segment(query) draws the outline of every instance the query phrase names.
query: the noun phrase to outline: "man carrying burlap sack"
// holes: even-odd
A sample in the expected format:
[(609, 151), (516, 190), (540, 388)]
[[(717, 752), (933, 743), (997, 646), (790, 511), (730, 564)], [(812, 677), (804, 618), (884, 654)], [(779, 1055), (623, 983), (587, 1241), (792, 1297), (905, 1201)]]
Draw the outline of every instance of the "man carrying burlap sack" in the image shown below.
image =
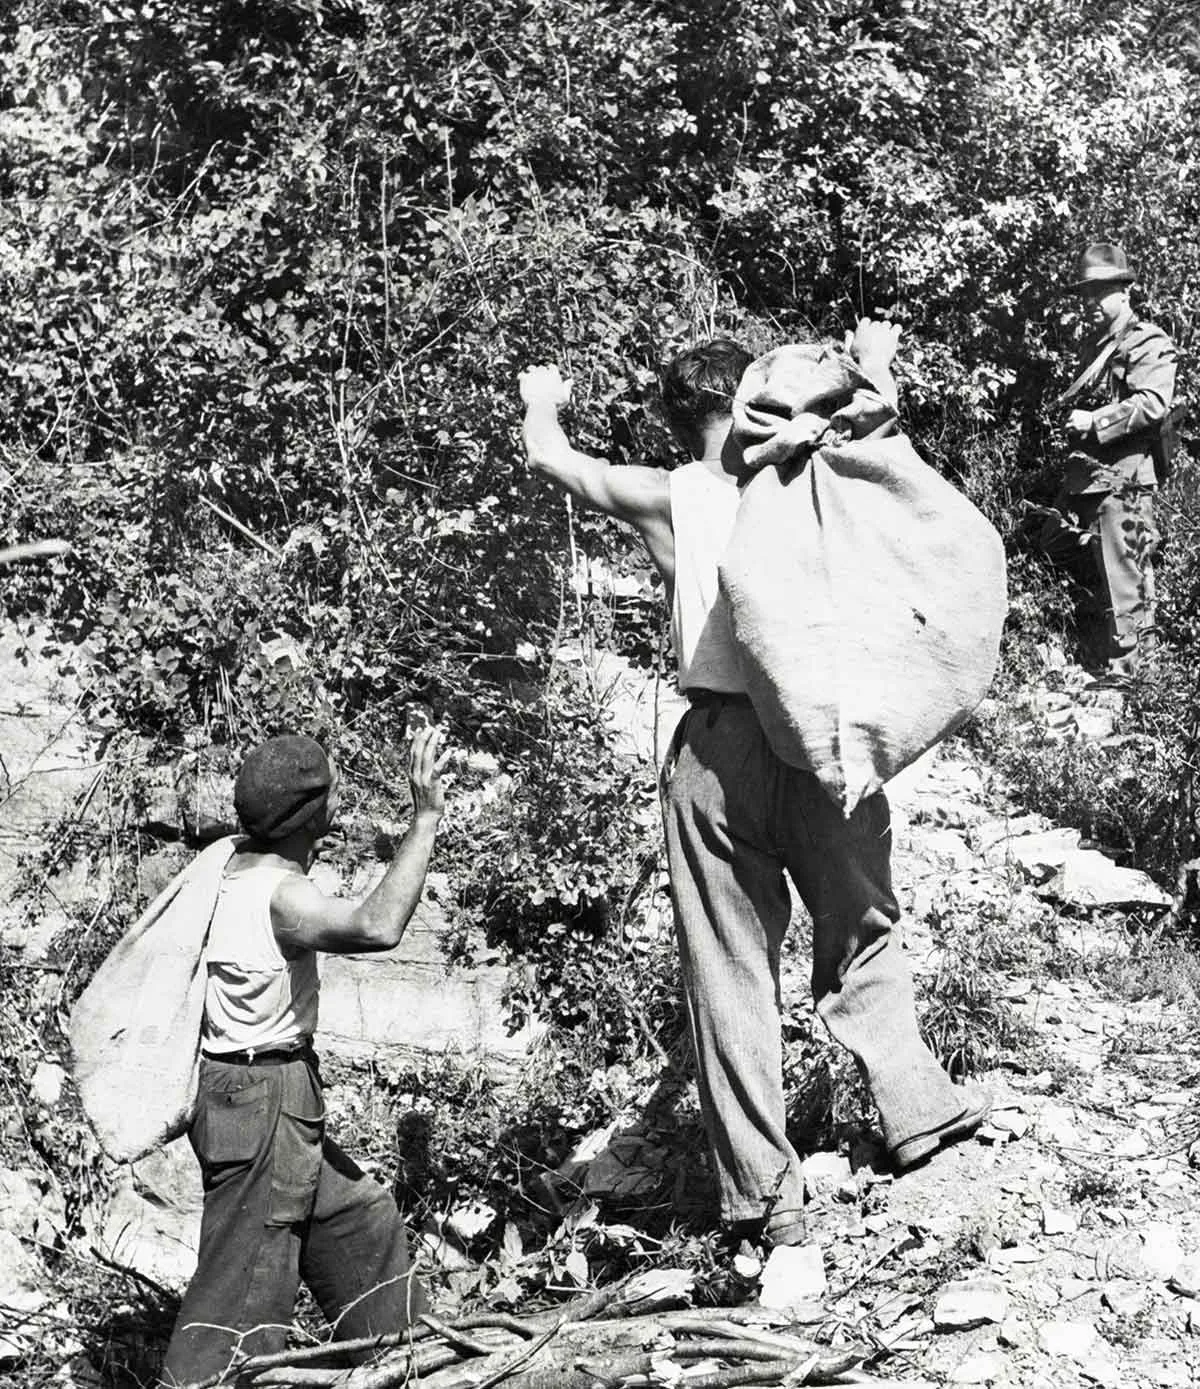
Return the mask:
[(409, 763), (414, 818), (380, 885), (359, 904), (326, 896), (307, 878), (320, 839), (332, 828), (337, 802), (337, 775), (322, 748), (306, 736), (273, 737), (248, 754), (236, 780), (235, 805), (246, 836), (227, 863), (209, 929), (198, 1104), (189, 1136), (203, 1172), (204, 1206), (196, 1271), (183, 1301), (161, 1375), (166, 1386), (199, 1382), (229, 1366), (235, 1351), (261, 1355), (282, 1349), (302, 1277), (341, 1340), (399, 1332), (426, 1309), (424, 1292), (411, 1269), (405, 1230), (391, 1193), (360, 1170), (325, 1133), (322, 1087), (312, 1040), (317, 1021), (319, 987), (316, 952), (368, 954), (397, 945), (419, 901), (443, 806), (435, 728), (415, 734)]
[[(704, 1114), (713, 1156), (723, 1222), (774, 1245), (805, 1240), (802, 1166), (786, 1136), (779, 1003), (779, 957), (792, 910), (784, 874), (789, 873), (813, 918), (813, 992), (817, 1010), (834, 1037), (855, 1056), (868, 1082), (895, 1165), (909, 1168), (977, 1127), (987, 1112), (987, 1099), (954, 1086), (919, 1037), (909, 972), (895, 928), (900, 914), (891, 888), (889, 809), (882, 794), (867, 796), (846, 818), (814, 774), (786, 764), (773, 750), (749, 700), (717, 572), (736, 521), (746, 463), (732, 429), (731, 405), (751, 356), (729, 341), (712, 341), (683, 354), (664, 373), (663, 395), (667, 418), (693, 462), (675, 469), (612, 466), (573, 449), (557, 418), (571, 391), (555, 367), (535, 367), (521, 374), (529, 464), (579, 501), (633, 525), (669, 587), (680, 688), (691, 704), (674, 738), (665, 794), (666, 833), (681, 959)], [(896, 398), (890, 370), (898, 329), (864, 320), (853, 339), (860, 367), (883, 391), (858, 393), (854, 404), (865, 427)], [(829, 416), (805, 412), (786, 422), (792, 447), (810, 445), (829, 427)], [(794, 594), (797, 621), (802, 621), (807, 595)]]

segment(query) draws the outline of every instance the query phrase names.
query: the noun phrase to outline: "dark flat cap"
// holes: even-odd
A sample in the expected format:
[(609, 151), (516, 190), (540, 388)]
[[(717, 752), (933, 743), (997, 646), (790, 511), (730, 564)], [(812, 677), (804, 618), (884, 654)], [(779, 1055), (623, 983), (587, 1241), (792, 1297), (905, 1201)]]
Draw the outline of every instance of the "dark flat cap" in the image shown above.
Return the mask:
[(327, 797), (332, 783), (332, 768), (326, 753), (316, 741), (303, 735), (282, 735), (268, 740), (251, 751), (242, 763), (234, 788), (234, 803), (241, 825), (252, 838), (268, 841), (281, 839), (302, 826), (315, 814)]

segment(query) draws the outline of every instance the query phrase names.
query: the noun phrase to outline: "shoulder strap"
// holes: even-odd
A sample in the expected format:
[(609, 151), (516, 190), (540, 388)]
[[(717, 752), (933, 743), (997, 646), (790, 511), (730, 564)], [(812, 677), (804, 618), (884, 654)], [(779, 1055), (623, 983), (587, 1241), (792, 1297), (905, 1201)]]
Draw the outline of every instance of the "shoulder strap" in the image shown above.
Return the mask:
[(1096, 382), (1111, 360), (1128, 330), (1128, 326), (1122, 334), (1108, 342), (1098, 355), (1052, 403), (1055, 408), (1067, 403)]

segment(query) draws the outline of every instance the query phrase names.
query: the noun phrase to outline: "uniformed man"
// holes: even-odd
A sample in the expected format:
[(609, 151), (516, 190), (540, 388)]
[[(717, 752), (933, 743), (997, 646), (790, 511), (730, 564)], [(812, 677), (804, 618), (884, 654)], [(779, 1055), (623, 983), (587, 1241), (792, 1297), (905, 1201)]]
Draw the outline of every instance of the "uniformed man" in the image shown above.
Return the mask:
[(1154, 644), (1154, 579), (1151, 561), (1158, 539), (1151, 502), (1157, 485), (1155, 451), (1174, 399), (1177, 349), (1161, 328), (1138, 318), (1130, 303), (1129, 288), (1134, 279), (1121, 246), (1101, 241), (1088, 246), (1078, 260), (1070, 290), (1081, 298), (1088, 333), (1082, 345), (1080, 374), (1055, 404), (1071, 406), (1065, 425), (1071, 450), (1056, 508), (1072, 522), (1095, 562), (1096, 592), (1107, 619), (1106, 657), (1110, 674), (1121, 678), (1136, 674), (1141, 660)]

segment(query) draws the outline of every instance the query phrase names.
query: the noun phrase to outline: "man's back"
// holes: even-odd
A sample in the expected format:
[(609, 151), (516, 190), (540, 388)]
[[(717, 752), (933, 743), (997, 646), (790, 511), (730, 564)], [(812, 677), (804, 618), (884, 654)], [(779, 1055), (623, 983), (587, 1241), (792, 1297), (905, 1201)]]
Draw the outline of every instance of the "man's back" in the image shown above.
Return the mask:
[(311, 1039), (317, 1024), (319, 982), (315, 952), (308, 950), (281, 952), (271, 920), (271, 901), (280, 882), (300, 872), (297, 865), (276, 863), (271, 855), (239, 854), (225, 872), (212, 922), (206, 955), (208, 972), (203, 1033), (204, 1047), (209, 1054), (286, 1047)]
[(744, 690), (734, 648), (728, 606), (719, 588), (718, 567), (736, 520), (739, 494), (735, 481), (718, 476), (703, 462), (694, 462), (670, 472), (668, 480), (674, 547), (674, 577), (672, 607), (672, 636), (677, 658), (681, 692), (694, 687), (723, 692), (740, 692)]

